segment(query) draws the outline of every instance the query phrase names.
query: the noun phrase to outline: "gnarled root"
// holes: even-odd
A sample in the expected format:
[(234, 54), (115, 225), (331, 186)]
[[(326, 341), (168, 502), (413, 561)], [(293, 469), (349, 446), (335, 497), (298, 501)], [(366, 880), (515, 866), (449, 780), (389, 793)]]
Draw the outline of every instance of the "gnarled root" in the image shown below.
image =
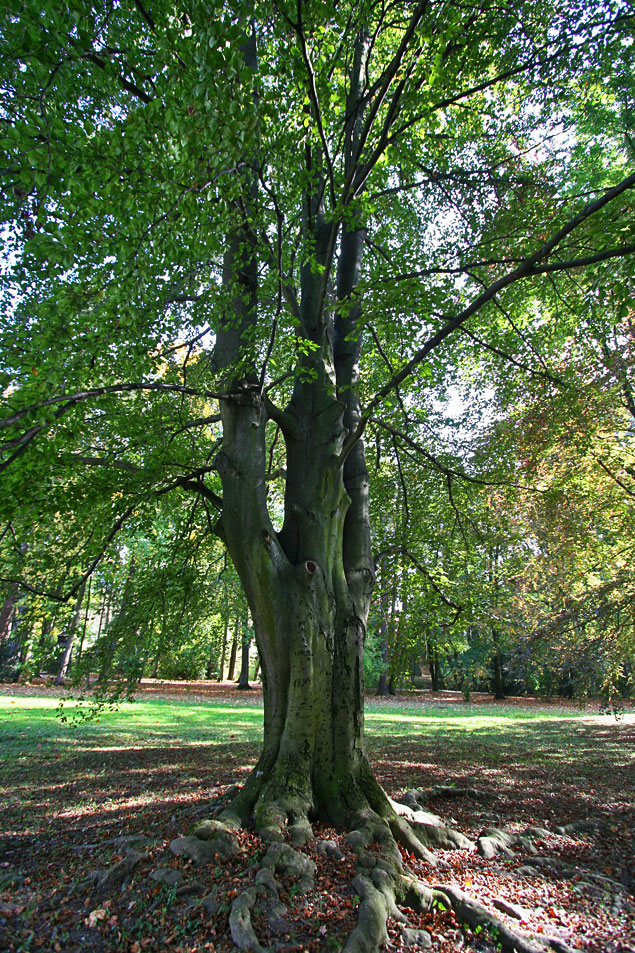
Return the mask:
[(481, 927), (495, 933), (503, 949), (520, 953), (545, 953), (546, 949), (554, 950), (558, 953), (574, 953), (573, 949), (560, 939), (546, 937), (540, 940), (519, 933), (512, 929), (494, 914), (489, 911), (481, 904), (467, 895), (457, 887), (452, 885), (444, 885), (434, 889), (435, 899), (444, 901), (451, 905), (457, 915), (461, 920), (474, 928)]
[[(524, 934), (513, 929), (502, 919), (454, 885), (431, 886), (421, 881), (405, 866), (400, 846), (410, 855), (440, 869), (448, 865), (428, 847), (475, 850), (476, 845), (445, 825), (441, 819), (424, 811), (416, 801), (403, 805), (375, 795), (373, 788), (366, 798), (355, 785), (354, 797), (351, 789), (346, 815), (350, 826), (347, 840), (357, 860), (350, 889), (359, 897), (358, 920), (342, 947), (342, 953), (378, 953), (389, 940), (388, 921), (401, 923), (403, 940), (410, 946), (424, 945), (428, 938), (409, 917), (430, 911), (436, 902), (453, 909), (457, 917), (472, 928), (482, 928), (495, 935), (503, 949), (520, 953), (572, 952), (563, 941)], [(316, 867), (302, 848), (313, 836), (307, 799), (286, 791), (280, 797), (271, 785), (264, 785), (256, 797), (240, 795), (219, 816), (220, 822), (203, 822), (194, 833), (219, 849), (227, 842), (231, 845), (231, 830), (241, 822), (245, 804), (249, 803), (258, 832), (268, 846), (253, 882), (233, 900), (229, 920), (231, 935), (236, 946), (247, 953), (274, 953), (279, 945), (262, 946), (251, 914), (269, 921), (271, 927), (284, 920), (288, 910), (281, 901), (282, 880), (293, 882), (294, 894), (314, 890)], [(333, 843), (332, 854), (343, 856)]]

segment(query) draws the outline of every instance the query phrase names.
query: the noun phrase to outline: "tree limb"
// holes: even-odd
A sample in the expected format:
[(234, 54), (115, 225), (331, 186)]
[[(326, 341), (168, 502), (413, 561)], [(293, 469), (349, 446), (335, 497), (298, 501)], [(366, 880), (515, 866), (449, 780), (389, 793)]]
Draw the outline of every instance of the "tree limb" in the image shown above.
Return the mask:
[[(519, 281), (539, 274), (547, 270), (544, 261), (564, 239), (588, 219), (622, 194), (635, 186), (635, 173), (632, 173), (593, 202), (588, 204), (575, 215), (535, 252), (528, 256), (514, 269), (496, 280), (456, 316), (448, 320), (376, 394), (365, 410), (357, 430), (349, 436), (342, 451), (343, 459), (363, 433), (364, 429), (374, 410), (393, 390), (412, 374), (415, 368), (448, 337), (469, 319), (477, 313), (501, 291)], [(552, 263), (548, 270), (553, 271), (576, 267), (575, 261)]]

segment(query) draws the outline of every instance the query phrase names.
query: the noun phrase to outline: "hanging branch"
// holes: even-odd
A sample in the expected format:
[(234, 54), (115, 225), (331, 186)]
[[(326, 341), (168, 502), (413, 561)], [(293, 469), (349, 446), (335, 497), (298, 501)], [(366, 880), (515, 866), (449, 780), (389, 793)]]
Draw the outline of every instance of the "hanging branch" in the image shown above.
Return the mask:
[(472, 476), (464, 472), (445, 465), (435, 456), (418, 443), (380, 418), (371, 416), (370, 421), (390, 433), (393, 437), (402, 441), (408, 446), (429, 461), (435, 469), (449, 478), (457, 478), (469, 483), (486, 487), (501, 487), (506, 486), (537, 493), (545, 493), (549, 491), (504, 480), (494, 481)]
[(0, 420), (0, 428), (11, 426), (30, 413), (35, 412), (56, 404), (69, 402), (66, 409), (82, 401), (115, 393), (126, 393), (138, 391), (152, 391), (182, 394), (210, 399), (222, 400), (227, 398), (227, 394), (160, 382), (136, 382), (132, 383), (108, 385), (101, 387), (56, 396), (21, 409), (11, 416)]
[(22, 580), (0, 577), (0, 582), (17, 583), (20, 587), (33, 594), (43, 596), (57, 602), (68, 603), (92, 574), (105, 554), (109, 545), (115, 537), (125, 522), (137, 507), (138, 503), (133, 503), (124, 511), (116, 521), (107, 536), (103, 547), (99, 554), (94, 558), (86, 572), (81, 576), (76, 584), (62, 597), (59, 593), (36, 588)]

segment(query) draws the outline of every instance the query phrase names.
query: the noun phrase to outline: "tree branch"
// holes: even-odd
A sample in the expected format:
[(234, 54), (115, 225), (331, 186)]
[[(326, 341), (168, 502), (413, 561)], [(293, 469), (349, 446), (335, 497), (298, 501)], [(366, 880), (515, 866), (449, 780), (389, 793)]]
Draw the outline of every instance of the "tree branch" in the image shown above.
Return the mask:
[(525, 278), (532, 277), (546, 271), (566, 270), (576, 266), (575, 261), (554, 263), (547, 269), (544, 261), (562, 241), (588, 219), (622, 194), (635, 186), (635, 173), (632, 173), (593, 202), (588, 204), (575, 215), (535, 252), (524, 259), (520, 265), (495, 281), (456, 316), (448, 320), (413, 356), (376, 394), (367, 407), (356, 431), (349, 436), (342, 451), (342, 459), (346, 456), (354, 444), (360, 438), (373, 411), (393, 390), (412, 374), (416, 367), (449, 336), (506, 288)]
[(195, 389), (179, 385), (166, 384), (157, 382), (110, 385), (53, 397), (40, 403), (31, 405), (0, 421), (0, 428), (11, 426), (28, 414), (59, 403), (68, 402), (67, 410), (71, 406), (81, 401), (110, 394), (140, 391), (149, 391), (170, 392), (211, 399), (221, 400), (226, 399), (227, 394)]
[(13, 583), (17, 582), (19, 586), (34, 594), (44, 596), (54, 601), (68, 603), (92, 574), (105, 554), (108, 547), (127, 519), (134, 511), (137, 505), (135, 502), (129, 506), (121, 515), (117, 520), (106, 538), (105, 543), (101, 551), (94, 559), (91, 563), (88, 569), (66, 595), (61, 596), (56, 592), (51, 592), (44, 590), (40, 590), (21, 580), (1, 578), (1, 581)]

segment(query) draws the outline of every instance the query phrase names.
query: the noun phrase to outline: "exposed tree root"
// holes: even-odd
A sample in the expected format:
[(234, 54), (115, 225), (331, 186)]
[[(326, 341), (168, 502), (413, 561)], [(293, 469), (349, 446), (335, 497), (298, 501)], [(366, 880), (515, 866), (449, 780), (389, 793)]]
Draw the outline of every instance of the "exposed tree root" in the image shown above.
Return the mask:
[[(344, 943), (341, 953), (378, 953), (389, 941), (388, 920), (402, 923), (402, 939), (410, 949), (430, 943), (425, 933), (409, 920), (406, 912), (427, 913), (437, 903), (453, 909), (457, 918), (472, 929), (484, 929), (504, 950), (519, 953), (574, 953), (560, 938), (536, 937), (513, 929), (505, 921), (454, 885), (430, 885), (419, 880), (404, 863), (400, 846), (409, 854), (440, 869), (448, 865), (431, 849), (475, 850), (477, 845), (445, 825), (439, 817), (422, 809), (420, 792), (408, 792), (408, 805), (379, 799), (379, 812), (367, 802), (348, 816), (352, 825), (346, 837), (356, 857), (356, 872), (350, 888), (359, 897), (358, 922)], [(286, 908), (280, 899), (281, 883), (278, 877), (293, 881), (294, 892), (305, 893), (314, 889), (316, 866), (301, 848), (314, 837), (305, 802), (301, 797), (274, 798), (261, 790), (259, 797), (244, 791), (214, 820), (199, 821), (188, 838), (180, 838), (173, 849), (192, 858), (195, 863), (215, 852), (219, 857), (228, 856), (239, 847), (233, 831), (241, 824), (247, 804), (257, 820), (257, 831), (268, 846), (252, 884), (233, 900), (229, 917), (230, 932), (236, 948), (247, 953), (275, 953), (279, 945), (264, 947), (258, 938), (252, 915), (268, 921), (272, 933), (284, 929)], [(478, 841), (479, 852), (506, 853), (514, 847), (532, 848), (531, 839), (548, 833), (536, 827), (516, 836), (494, 829), (485, 830)], [(323, 840), (318, 846), (318, 853), (343, 858), (336, 843)], [(508, 914), (503, 901), (493, 904)]]
[(492, 934), (496, 936), (504, 950), (515, 951), (519, 953), (543, 953), (547, 949), (555, 950), (559, 953), (574, 953), (573, 949), (560, 939), (546, 937), (541, 940), (521, 934), (510, 928), (507, 924), (477, 901), (471, 898), (455, 885), (444, 885), (435, 889), (435, 895), (438, 899), (442, 898), (446, 899), (460, 919), (471, 926), (485, 928)]

